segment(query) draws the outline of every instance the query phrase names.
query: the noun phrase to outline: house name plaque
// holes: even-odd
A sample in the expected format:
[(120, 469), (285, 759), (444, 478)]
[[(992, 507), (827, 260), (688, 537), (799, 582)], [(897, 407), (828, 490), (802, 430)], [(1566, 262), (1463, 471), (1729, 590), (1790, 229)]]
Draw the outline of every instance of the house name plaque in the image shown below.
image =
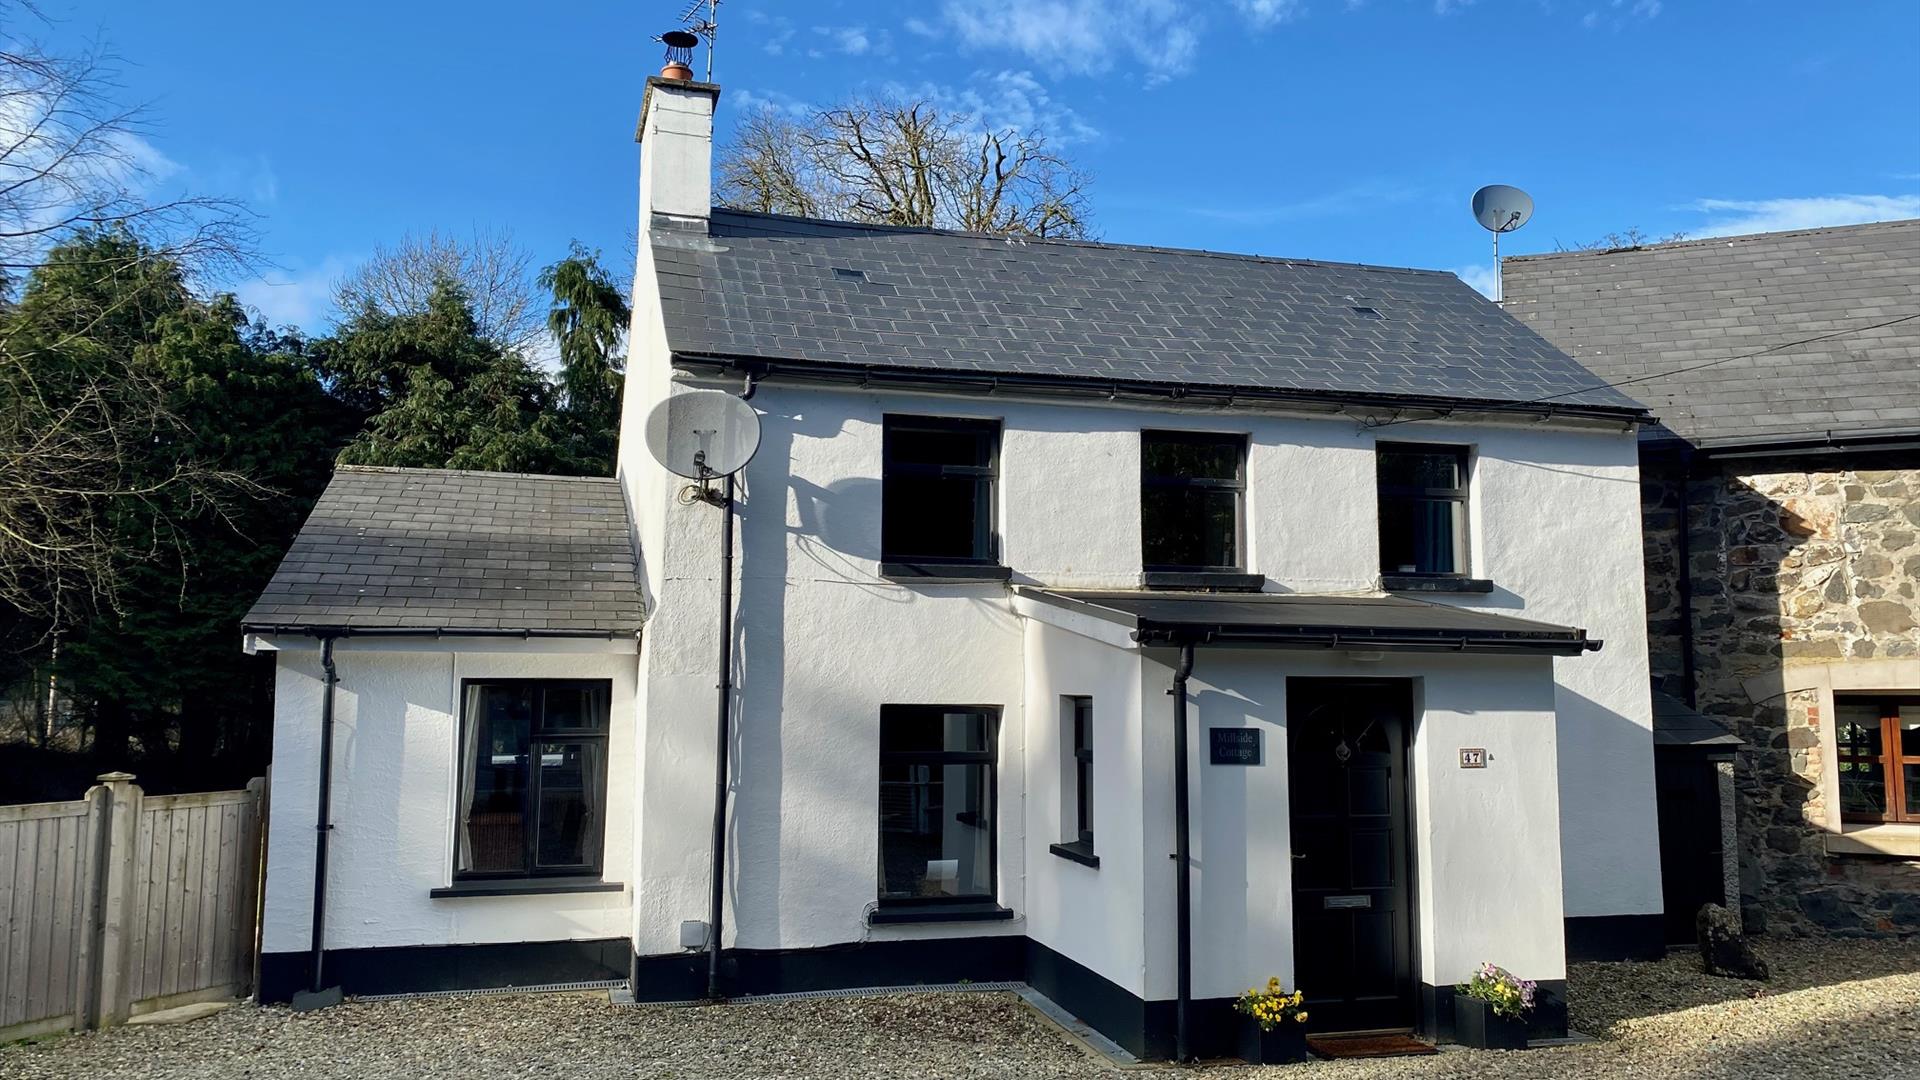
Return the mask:
[(1257, 728), (1231, 728), (1217, 727), (1209, 729), (1210, 763), (1214, 765), (1239, 765), (1256, 766), (1261, 764), (1261, 731)]

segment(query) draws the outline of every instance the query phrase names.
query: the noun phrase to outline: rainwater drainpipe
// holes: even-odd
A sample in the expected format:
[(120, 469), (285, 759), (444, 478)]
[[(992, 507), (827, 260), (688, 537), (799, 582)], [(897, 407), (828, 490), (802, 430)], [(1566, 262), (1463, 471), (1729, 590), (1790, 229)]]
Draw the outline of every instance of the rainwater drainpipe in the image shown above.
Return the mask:
[[(724, 478), (723, 493), (717, 501), (723, 513), (720, 588), (721, 612), (717, 691), (717, 727), (715, 791), (711, 843), (710, 894), (707, 950), (707, 1001), (722, 1001), (720, 968), (726, 858), (726, 819), (729, 773), (731, 676), (733, 621), (734, 524), (736, 484), (735, 475), (730, 473)], [(750, 373), (745, 380), (740, 400), (751, 400), (756, 390), (756, 378)]]
[(328, 848), (331, 828), (330, 811), (335, 692), (339, 680), (334, 657), (335, 634), (325, 634), (320, 636), (322, 665), (324, 673), (324, 692), (321, 715), (318, 797), (310, 958), (311, 981), (307, 993), (294, 995), (292, 1006), (297, 1012), (337, 1005), (341, 999), (340, 987), (324, 987), (324, 928)]
[(1195, 659), (1194, 644), (1189, 640), (1181, 645), (1180, 657), (1169, 693), (1174, 699), (1174, 779), (1176, 846), (1174, 857), (1177, 867), (1176, 890), (1176, 1062), (1191, 1061), (1188, 1017), (1191, 998), (1191, 915), (1189, 783), (1189, 744), (1187, 719), (1188, 683)]

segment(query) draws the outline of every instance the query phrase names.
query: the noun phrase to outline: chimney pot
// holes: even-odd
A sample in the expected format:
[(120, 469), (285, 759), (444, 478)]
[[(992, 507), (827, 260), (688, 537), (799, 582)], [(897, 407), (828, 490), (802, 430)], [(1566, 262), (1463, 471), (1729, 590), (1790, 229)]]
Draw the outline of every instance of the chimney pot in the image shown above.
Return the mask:
[(661, 78), (678, 81), (693, 81), (694, 75), (692, 70), (687, 64), (677, 61), (671, 61), (664, 66), (660, 74)]

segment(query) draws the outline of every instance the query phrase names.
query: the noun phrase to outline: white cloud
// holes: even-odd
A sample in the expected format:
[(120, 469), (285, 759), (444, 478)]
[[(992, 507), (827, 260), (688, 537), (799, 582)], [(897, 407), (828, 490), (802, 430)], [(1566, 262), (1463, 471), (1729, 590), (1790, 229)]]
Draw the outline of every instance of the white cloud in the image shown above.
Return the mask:
[(1498, 275), (1494, 266), (1489, 263), (1467, 265), (1452, 268), (1452, 272), (1465, 283), (1490, 299), (1494, 297), (1497, 289)]
[(310, 333), (324, 332), (335, 317), (332, 299), (334, 283), (361, 261), (356, 258), (332, 255), (314, 265), (289, 271), (276, 271), (259, 278), (238, 284), (233, 291), (242, 304), (256, 311), (273, 327), (294, 326)]
[[(1233, 0), (1235, 8), (1258, 28), (1266, 28), (1293, 20), (1305, 14), (1304, 0)], [(1349, 7), (1355, 6), (1355, 0), (1348, 0)]]
[(1011, 49), (1045, 68), (1080, 75), (1104, 74), (1122, 60), (1130, 60), (1146, 70), (1150, 83), (1161, 83), (1186, 71), (1198, 48), (1198, 18), (1175, 0), (946, 0), (942, 9), (944, 18), (963, 46), (975, 49)]
[(1434, 0), (1434, 9), (1436, 14), (1446, 15), (1471, 5), (1476, 0)]
[(883, 88), (891, 96), (907, 99), (925, 99), (970, 117), (982, 128), (993, 131), (1017, 130), (1044, 134), (1055, 149), (1074, 144), (1094, 141), (1101, 137), (1100, 131), (1051, 94), (1030, 71), (1023, 70), (975, 71), (966, 86), (957, 87), (928, 83), (912, 86), (891, 83)]
[(1749, 200), (1703, 199), (1696, 201), (1689, 209), (1709, 216), (1705, 224), (1685, 230), (1691, 235), (1707, 237), (1824, 227), (1920, 217), (1920, 195), (1831, 195), (1827, 196)]
[[(812, 27), (813, 33), (822, 40), (822, 45), (827, 49), (853, 56), (865, 55), (870, 52), (876, 55), (885, 56), (892, 52), (892, 41), (890, 33), (884, 29), (874, 33), (864, 26), (833, 26), (823, 25)], [(809, 50), (809, 56), (818, 56), (822, 50)]]
[(803, 116), (814, 110), (814, 104), (778, 91), (757, 91), (745, 87), (729, 91), (732, 107), (741, 114), (767, 110), (783, 113), (796, 117)]
[(906, 19), (903, 27), (910, 33), (923, 37), (936, 37), (939, 33), (938, 28), (925, 20), (915, 17)]

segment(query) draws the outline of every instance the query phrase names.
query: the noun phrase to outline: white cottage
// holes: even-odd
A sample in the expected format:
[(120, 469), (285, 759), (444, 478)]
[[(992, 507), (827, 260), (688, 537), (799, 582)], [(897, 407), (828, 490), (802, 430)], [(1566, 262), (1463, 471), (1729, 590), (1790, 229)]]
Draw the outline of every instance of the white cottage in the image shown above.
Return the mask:
[(714, 86), (654, 78), (641, 115), (640, 250), (617, 480), (342, 468), (246, 626), (250, 642), (279, 656), (262, 989), (269, 1001), (320, 984), (360, 993), (623, 981), (640, 1001), (708, 996), (723, 512), (648, 457), (640, 425), (663, 398), (704, 388), (749, 395), (765, 437), (739, 483), (718, 989), (723, 994), (1018, 979), (1139, 1054), (1212, 1053), (1231, 1035), (1231, 997), (1272, 975), (1306, 990), (1317, 1031), (1395, 1028), (1448, 1037), (1451, 987), (1488, 960), (1548, 989), (1536, 1027), (1560, 1031), (1567, 959), (1658, 950), (1660, 910), (1635, 432), (1646, 413), (1447, 273), (790, 219), (709, 207)]

